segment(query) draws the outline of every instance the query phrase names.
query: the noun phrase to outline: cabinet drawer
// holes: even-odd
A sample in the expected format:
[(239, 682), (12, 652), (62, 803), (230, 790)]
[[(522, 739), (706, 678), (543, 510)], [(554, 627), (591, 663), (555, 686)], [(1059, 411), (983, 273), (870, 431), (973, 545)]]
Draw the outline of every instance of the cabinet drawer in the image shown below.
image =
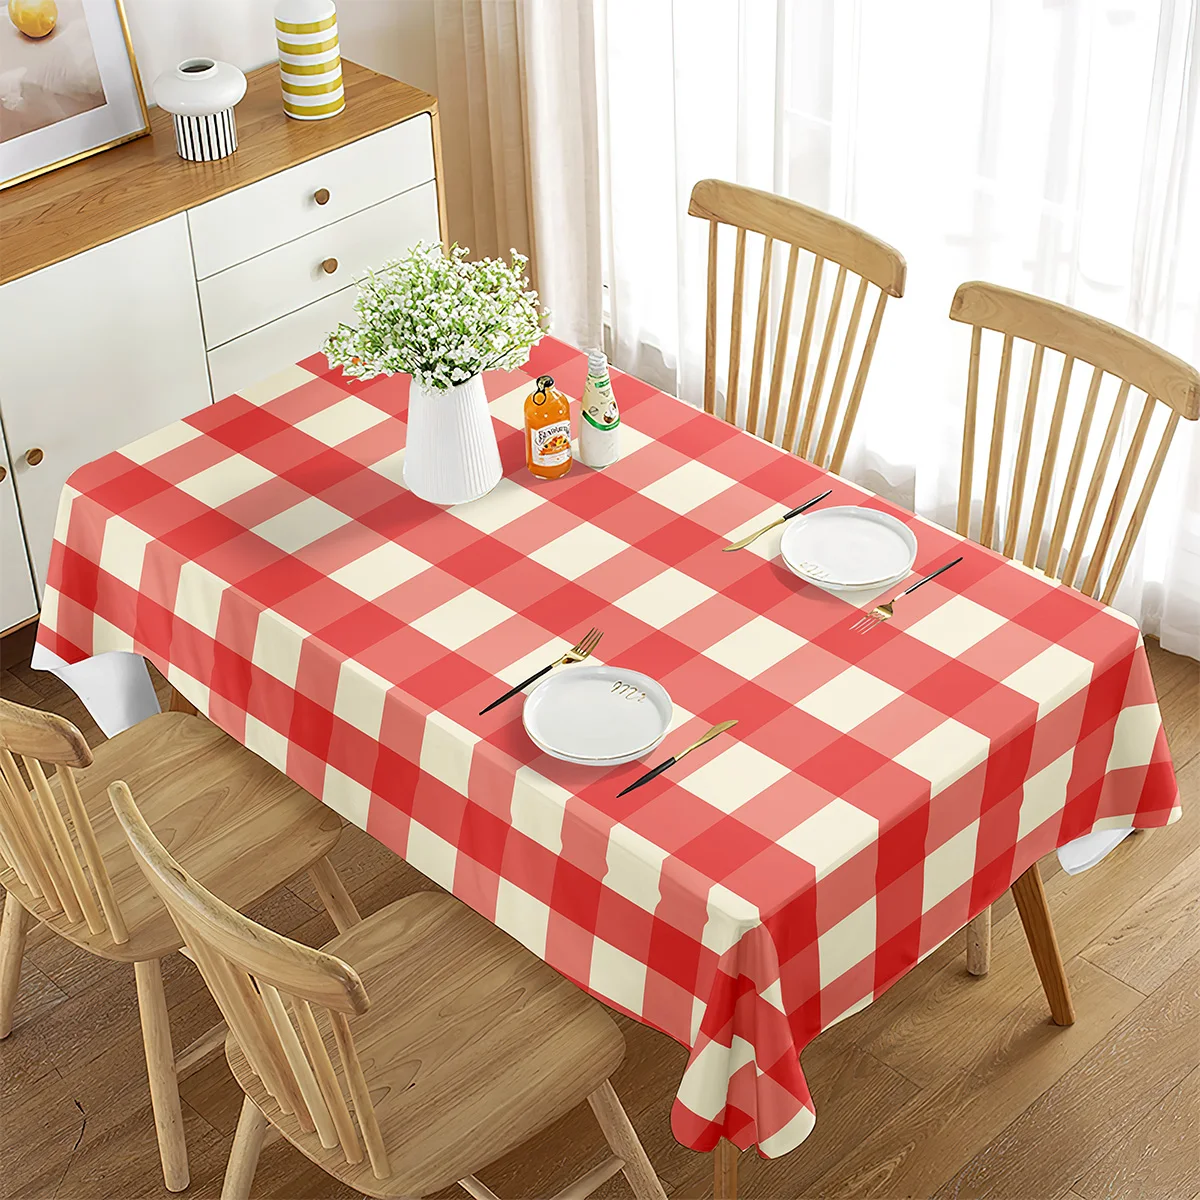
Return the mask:
[(291, 168), (189, 210), (188, 216), (197, 278), (202, 279), (435, 178), (431, 120), (428, 114), (421, 114), (388, 129)]
[(351, 286), (224, 344), (209, 353), (208, 362), (214, 397), (219, 399), (259, 382), (320, 350), (326, 335), (341, 322), (351, 322), (357, 289)]
[(343, 288), (390, 258), (401, 256), (417, 240), (438, 241), (436, 186), (432, 181), (200, 281), (199, 292), (207, 346), (211, 349)]

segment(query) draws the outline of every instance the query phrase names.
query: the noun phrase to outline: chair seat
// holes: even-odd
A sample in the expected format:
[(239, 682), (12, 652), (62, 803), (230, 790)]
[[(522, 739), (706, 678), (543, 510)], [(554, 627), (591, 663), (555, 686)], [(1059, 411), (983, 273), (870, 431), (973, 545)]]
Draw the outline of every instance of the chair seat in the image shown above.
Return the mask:
[[(424, 1196), (479, 1170), (548, 1125), (584, 1099), (611, 1075), (624, 1057), (624, 1038), (603, 1008), (482, 917), (448, 895), (421, 892), (391, 904), (323, 947), (358, 970), (372, 1004), (365, 1014), (350, 1017), (351, 1028), (389, 1156), (391, 1175), (377, 1180), (365, 1155), (359, 1164), (347, 1164), (341, 1148), (324, 1149), (316, 1135), (303, 1132), (294, 1116), (284, 1114), (249, 1065), (232, 1032), (225, 1047), (232, 1071), (245, 1092), (271, 1122), (310, 1159), (355, 1191), (377, 1197)], [(346, 1094), (332, 1032), (324, 1009), (317, 1016), (329, 1054)]]
[[(102, 957), (127, 961), (153, 960), (180, 948), (182, 941), (167, 911), (149, 887), (116, 820), (106, 791), (111, 782), (123, 779), (129, 784), (149, 824), (176, 860), (209, 890), (240, 911), (314, 862), (334, 847), (343, 826), (340, 817), (282, 774), (203, 718), (174, 712), (153, 716), (96, 747), (92, 766), (74, 772), (129, 934), (128, 943), (115, 944), (108, 929), (93, 935), (84, 922), (70, 922), (64, 913), (52, 914), (8, 868), (0, 868), (0, 881), (32, 914), (64, 938)], [(66, 809), (56, 775), (50, 783), (65, 813)]]

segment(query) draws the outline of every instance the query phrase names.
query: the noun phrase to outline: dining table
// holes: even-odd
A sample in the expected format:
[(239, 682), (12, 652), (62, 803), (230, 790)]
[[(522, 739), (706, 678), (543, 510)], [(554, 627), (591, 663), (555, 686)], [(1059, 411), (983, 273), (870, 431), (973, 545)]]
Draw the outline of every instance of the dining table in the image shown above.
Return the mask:
[[(731, 1192), (731, 1146), (774, 1158), (800, 1146), (818, 1119), (799, 1056), (822, 1031), (863, 1008), (995, 900), (1040, 858), (1092, 831), (1164, 826), (1180, 817), (1179, 796), (1142, 638), (1132, 619), (626, 374), (612, 372), (621, 415), (619, 460), (601, 471), (576, 463), (562, 479), (538, 481), (525, 468), (523, 402), (542, 374), (572, 398), (582, 394), (587, 355), (546, 336), (520, 371), (484, 374), (504, 475), (483, 499), (442, 509), (403, 486), (408, 377), (349, 380), (318, 354), (75, 471), (62, 494), (33, 664), (80, 678), (98, 706), (105, 676), (139, 689), (146, 659), (202, 714), (606, 1005), (677, 1040), (690, 1051), (670, 1117), (675, 1139), (698, 1152), (719, 1150), (717, 1195)], [(592, 626), (604, 633), (591, 660), (646, 673), (672, 698), (671, 726), (656, 756), (607, 768), (563, 762), (541, 751), (524, 730), (520, 698), (481, 713), (491, 700), (571, 647)], [(916, 575), (962, 561), (898, 603), (893, 617), (863, 632), (854, 625), (883, 594), (835, 594), (793, 574), (780, 559), (781, 526), (732, 554), (726, 545), (827, 489), (826, 505), (862, 506), (894, 515), (916, 535)], [(736, 725), (642, 787), (621, 792), (657, 761), (732, 718)]]

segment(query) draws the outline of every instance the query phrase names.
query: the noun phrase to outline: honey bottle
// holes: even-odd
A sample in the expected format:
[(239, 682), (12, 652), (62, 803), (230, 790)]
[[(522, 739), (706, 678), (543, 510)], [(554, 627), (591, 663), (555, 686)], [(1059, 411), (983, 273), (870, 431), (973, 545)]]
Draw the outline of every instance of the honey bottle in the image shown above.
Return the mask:
[(545, 375), (537, 379), (536, 389), (525, 401), (524, 412), (526, 439), (527, 465), (531, 473), (538, 479), (554, 479), (565, 475), (570, 469), (572, 462), (570, 405), (567, 397), (553, 388), (553, 377)]

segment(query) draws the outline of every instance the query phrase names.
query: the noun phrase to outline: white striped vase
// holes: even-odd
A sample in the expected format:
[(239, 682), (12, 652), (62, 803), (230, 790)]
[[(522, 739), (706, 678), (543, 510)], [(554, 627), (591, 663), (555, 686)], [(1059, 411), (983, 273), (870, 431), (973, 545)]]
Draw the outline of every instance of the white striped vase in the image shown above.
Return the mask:
[(334, 116), (343, 111), (345, 103), (334, 0), (279, 0), (274, 11), (280, 65), (284, 112), (290, 117), (299, 120), (319, 120)]
[(198, 116), (172, 114), (178, 155), (186, 160), (201, 162), (213, 161), (226, 157), (235, 151), (238, 143), (233, 109), (229, 108), (217, 113)]
[(245, 95), (246, 79), (240, 69), (228, 63), (201, 57), (188, 59), (161, 74), (154, 83), (153, 95), (157, 104), (172, 115), (178, 154), (184, 159), (199, 162), (209, 162), (223, 158), (237, 150), (237, 140), (234, 107)]

